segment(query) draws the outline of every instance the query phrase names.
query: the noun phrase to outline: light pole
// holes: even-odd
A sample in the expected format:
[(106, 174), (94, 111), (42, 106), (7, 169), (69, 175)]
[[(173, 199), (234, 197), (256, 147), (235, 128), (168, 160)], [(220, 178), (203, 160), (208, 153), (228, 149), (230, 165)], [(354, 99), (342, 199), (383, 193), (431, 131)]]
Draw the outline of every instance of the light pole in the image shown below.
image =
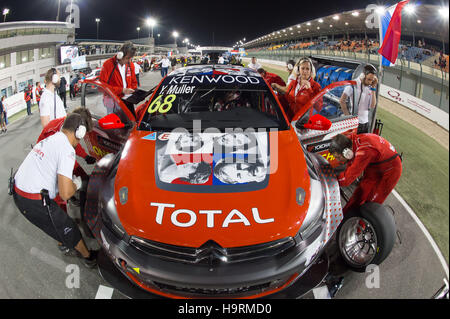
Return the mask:
[(97, 41), (99, 38), (99, 25), (100, 19), (98, 18), (96, 18), (95, 21), (97, 25)]
[(174, 36), (175, 42), (175, 46), (177, 43), (177, 38), (179, 35), (180, 34), (176, 31), (175, 30), (172, 34), (173, 38)]
[(140, 27), (137, 27), (138, 36), (138, 40), (140, 38), (139, 35), (139, 33), (141, 29)]
[(61, 0), (58, 0), (58, 9), (56, 19), (56, 21), (59, 21), (59, 17), (60, 9)]
[[(157, 22), (156, 20), (152, 18), (148, 18), (146, 21), (147, 25), (151, 28), (151, 38), (153, 38), (153, 29)], [(150, 38), (150, 34), (149, 32), (149, 36)], [(150, 30), (149, 31), (150, 33)]]
[(10, 10), (6, 8), (3, 10), (4, 21), (3, 22), (7, 21), (6, 20), (6, 17)]

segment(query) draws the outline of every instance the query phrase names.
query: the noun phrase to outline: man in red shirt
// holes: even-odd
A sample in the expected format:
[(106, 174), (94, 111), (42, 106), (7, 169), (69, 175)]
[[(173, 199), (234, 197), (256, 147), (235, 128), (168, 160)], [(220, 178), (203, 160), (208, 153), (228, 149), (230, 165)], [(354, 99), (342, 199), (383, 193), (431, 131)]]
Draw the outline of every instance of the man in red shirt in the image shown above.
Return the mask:
[(32, 89), (31, 85), (28, 85), (24, 92), (24, 99), (26, 103), (27, 107), (27, 113), (28, 115), (32, 115), (31, 110), (32, 91)]
[(347, 186), (351, 184), (363, 173), (363, 177), (358, 186), (349, 200), (343, 210), (344, 214), (353, 208), (359, 207), (366, 202), (374, 202), (382, 204), (394, 188), (400, 178), (402, 171), (402, 165), (400, 156), (389, 142), (380, 136), (373, 134), (368, 134), (352, 135), (351, 138), (341, 134), (339, 134), (332, 139), (329, 150), (338, 160), (347, 164), (346, 170), (338, 175), (338, 180), (341, 187)]
[[(66, 117), (61, 117), (63, 118), (58, 118), (51, 121), (45, 126), (38, 138), (37, 143), (50, 136), (60, 131), (65, 121)], [(87, 132), (91, 131), (93, 126), (90, 111), (84, 108), (77, 108), (71, 113), (77, 113), (81, 115), (85, 122), (87, 126)], [(87, 164), (91, 165), (95, 163), (96, 159), (86, 153), (82, 146), (78, 144), (75, 149), (76, 155), (83, 158)], [(73, 174), (82, 178), (82, 180), (86, 180), (89, 177), (82, 167), (81, 167), (76, 160), (75, 163)], [(65, 211), (67, 211), (66, 206), (66, 202), (62, 200), (58, 195), (55, 200), (61, 208)]]
[[(260, 67), (257, 71), (266, 81), (271, 88), (273, 83), (275, 83), (282, 87), (286, 87), (286, 83), (285, 82), (279, 75), (272, 73), (268, 72), (264, 69)], [(287, 113), (289, 106), (288, 102), (284, 94), (278, 94), (277, 96), (282, 106), (285, 111), (285, 113)]]
[(43, 92), (43, 88), (40, 86), (40, 82), (36, 82), (36, 90), (35, 88), (36, 99), (38, 106), (39, 107), (41, 96)]
[(100, 81), (109, 85), (114, 93), (121, 99), (124, 95), (132, 94), (138, 87), (135, 71), (134, 63), (131, 63), (131, 59), (135, 56), (136, 49), (131, 42), (126, 42), (115, 56), (105, 61), (103, 64), (100, 75)]

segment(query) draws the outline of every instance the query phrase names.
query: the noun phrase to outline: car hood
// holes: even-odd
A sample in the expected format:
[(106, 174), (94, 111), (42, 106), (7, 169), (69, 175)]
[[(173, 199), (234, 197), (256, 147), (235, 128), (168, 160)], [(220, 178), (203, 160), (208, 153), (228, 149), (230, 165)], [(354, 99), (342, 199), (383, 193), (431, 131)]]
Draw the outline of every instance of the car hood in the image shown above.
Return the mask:
[[(221, 162), (225, 168), (225, 158), (247, 158), (242, 153), (251, 153), (251, 147), (243, 151), (235, 150), (218, 155), (207, 145), (217, 138), (218, 134), (199, 134), (200, 140), (205, 141), (198, 150), (187, 152), (177, 151), (176, 135), (172, 133), (137, 131), (132, 132), (122, 152), (115, 180), (115, 201), (119, 217), (124, 228), (129, 235), (174, 245), (193, 247), (198, 247), (209, 240), (213, 240), (223, 247), (234, 247), (258, 244), (296, 235), (306, 215), (310, 199), (310, 180), (304, 156), (295, 132), (285, 131), (255, 134), (257, 147), (253, 148), (259, 168), (253, 170), (241, 171), (252, 181), (245, 183), (240, 179), (235, 185), (224, 179), (217, 168)], [(211, 170), (205, 177), (192, 180), (192, 166), (200, 167), (199, 161), (204, 163), (203, 171)], [(247, 164), (238, 165), (234, 163), (225, 170), (236, 178), (236, 167), (242, 170)], [(261, 173), (264, 169), (270, 173), (260, 177)], [(301, 203), (296, 199), (302, 194)]]

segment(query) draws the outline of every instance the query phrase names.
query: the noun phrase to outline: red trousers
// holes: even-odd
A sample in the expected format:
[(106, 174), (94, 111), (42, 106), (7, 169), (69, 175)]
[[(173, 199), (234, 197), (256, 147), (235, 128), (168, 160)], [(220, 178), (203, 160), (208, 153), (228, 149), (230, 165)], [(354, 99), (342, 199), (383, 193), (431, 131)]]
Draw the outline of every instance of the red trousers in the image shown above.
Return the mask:
[(343, 210), (344, 214), (348, 211), (354, 208), (362, 205), (366, 202), (374, 202), (382, 204), (393, 190), (401, 176), (402, 170), (401, 158), (397, 157), (395, 159), (383, 164), (368, 166), (364, 172), (363, 178), (344, 208)]

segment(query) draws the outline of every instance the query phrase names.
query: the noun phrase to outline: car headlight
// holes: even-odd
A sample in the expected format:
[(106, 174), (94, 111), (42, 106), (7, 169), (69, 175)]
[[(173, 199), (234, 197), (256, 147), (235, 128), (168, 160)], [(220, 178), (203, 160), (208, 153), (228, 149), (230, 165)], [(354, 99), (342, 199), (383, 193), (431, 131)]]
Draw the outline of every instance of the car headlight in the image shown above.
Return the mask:
[(325, 200), (323, 192), (321, 183), (311, 178), (311, 191), (310, 204), (305, 218), (299, 231), (299, 233), (302, 239), (306, 239), (320, 226), (323, 219), (325, 218), (324, 213)]
[(101, 191), (100, 196), (99, 206), (101, 213), (102, 219), (105, 226), (115, 235), (120, 239), (124, 239), (124, 237), (128, 237), (127, 233), (122, 225), (118, 215), (117, 209), (114, 200), (114, 179), (110, 179), (104, 186)]

